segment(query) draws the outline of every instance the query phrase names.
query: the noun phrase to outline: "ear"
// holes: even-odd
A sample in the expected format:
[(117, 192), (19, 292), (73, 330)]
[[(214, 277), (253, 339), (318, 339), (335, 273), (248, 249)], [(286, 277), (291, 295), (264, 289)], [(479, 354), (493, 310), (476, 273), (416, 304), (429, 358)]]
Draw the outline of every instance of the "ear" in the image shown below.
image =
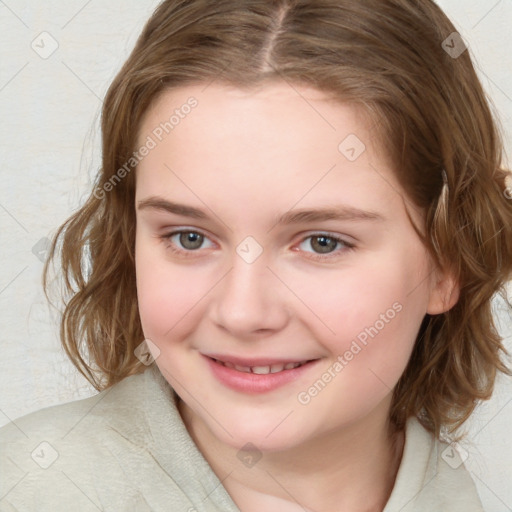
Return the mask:
[(431, 290), (427, 310), (427, 314), (434, 315), (440, 314), (449, 310), (457, 303), (460, 295), (460, 286), (453, 273), (449, 271), (442, 271), (437, 269), (432, 273), (431, 286)]

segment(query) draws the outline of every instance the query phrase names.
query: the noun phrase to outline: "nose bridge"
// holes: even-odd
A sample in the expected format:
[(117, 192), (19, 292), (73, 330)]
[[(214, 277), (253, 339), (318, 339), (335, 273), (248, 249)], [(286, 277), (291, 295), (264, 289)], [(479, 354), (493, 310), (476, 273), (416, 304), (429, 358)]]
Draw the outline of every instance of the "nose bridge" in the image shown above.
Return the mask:
[(237, 248), (231, 259), (231, 269), (219, 285), (213, 304), (213, 319), (217, 324), (238, 335), (249, 334), (254, 331), (279, 329), (286, 323), (287, 315), (282, 293), (279, 292), (279, 283), (267, 266), (270, 262), (268, 256), (262, 249), (257, 251), (251, 240), (246, 243), (242, 242)]

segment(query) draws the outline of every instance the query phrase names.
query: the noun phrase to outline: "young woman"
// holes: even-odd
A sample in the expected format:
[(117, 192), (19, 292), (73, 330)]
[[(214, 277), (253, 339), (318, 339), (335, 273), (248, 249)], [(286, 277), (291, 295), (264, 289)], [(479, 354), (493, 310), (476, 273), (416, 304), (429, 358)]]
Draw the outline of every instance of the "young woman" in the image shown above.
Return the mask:
[(62, 319), (62, 342), (70, 358), (100, 391), (97, 396), (33, 413), (0, 430), (2, 453), (1, 510), (17, 510), (258, 511), (394, 512), (443, 510), (473, 512), (484, 510), (471, 478), (448, 436), (469, 417), (478, 400), (489, 398), (497, 370), (511, 374), (499, 358), (504, 350), (492, 320), (491, 300), (512, 274), (512, 205), (506, 171), (500, 168), (502, 145), (465, 44), (444, 14), (431, 0), (199, 1), (166, 0), (157, 8), (106, 96), (102, 117), (103, 165), (87, 203), (63, 225), (54, 241), (52, 257), (59, 256), (70, 297)]

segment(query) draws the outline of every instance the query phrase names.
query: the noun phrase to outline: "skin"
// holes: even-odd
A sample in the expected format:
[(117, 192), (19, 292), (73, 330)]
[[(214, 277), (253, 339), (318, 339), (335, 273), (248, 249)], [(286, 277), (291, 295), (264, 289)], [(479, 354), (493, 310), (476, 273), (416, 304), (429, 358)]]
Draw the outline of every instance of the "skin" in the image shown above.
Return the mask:
[[(181, 398), (179, 409), (189, 433), (241, 511), (382, 511), (392, 489), (403, 448), (404, 433), (394, 433), (388, 420), (392, 391), (407, 363), (423, 316), (449, 310), (458, 299), (458, 289), (451, 276), (435, 268), (406, 216), (403, 191), (368, 122), (356, 107), (331, 101), (321, 91), (275, 81), (247, 92), (220, 84), (190, 86), (165, 92), (145, 115), (139, 131), (140, 144), (192, 95), (199, 103), (141, 162), (137, 169), (136, 202), (137, 211), (136, 265), (139, 308), (144, 333), (159, 349), (156, 365)], [(213, 376), (200, 352), (297, 359), (322, 359), (299, 379), (273, 391), (251, 395), (227, 388)], [(298, 394), (306, 390), (349, 349), (353, 340), (397, 302), (402, 308), (308, 404), (298, 402)], [(343, 205), (378, 212), (385, 220), (326, 220), (285, 225), (275, 224), (279, 216), (291, 210), (324, 208)], [(205, 210), (209, 219), (197, 219), (138, 205), (153, 196)], [(205, 236), (203, 245), (193, 251), (181, 244), (179, 235), (164, 240), (163, 236), (179, 229), (197, 231)], [(355, 134), (367, 147), (355, 161), (348, 160), (337, 147), (350, 134)], [(249, 264), (235, 250), (247, 236), (253, 236), (264, 252)], [(262, 457), (253, 467), (246, 467), (236, 455), (247, 442), (254, 443)], [(318, 236), (330, 234), (356, 246), (351, 250), (341, 242), (326, 254), (318, 252)], [(416, 223), (422, 225), (419, 211), (409, 208)]]

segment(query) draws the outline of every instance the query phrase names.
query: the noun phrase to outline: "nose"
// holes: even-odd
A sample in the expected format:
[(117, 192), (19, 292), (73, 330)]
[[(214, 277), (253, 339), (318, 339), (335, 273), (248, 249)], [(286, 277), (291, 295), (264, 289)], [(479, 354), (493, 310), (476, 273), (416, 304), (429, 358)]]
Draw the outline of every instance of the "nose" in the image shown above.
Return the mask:
[(248, 263), (235, 252), (231, 260), (232, 268), (215, 288), (210, 305), (210, 317), (217, 326), (238, 338), (248, 338), (255, 335), (268, 334), (283, 329), (289, 321), (289, 309), (284, 287), (269, 268), (267, 259), (262, 255), (254, 262)]

